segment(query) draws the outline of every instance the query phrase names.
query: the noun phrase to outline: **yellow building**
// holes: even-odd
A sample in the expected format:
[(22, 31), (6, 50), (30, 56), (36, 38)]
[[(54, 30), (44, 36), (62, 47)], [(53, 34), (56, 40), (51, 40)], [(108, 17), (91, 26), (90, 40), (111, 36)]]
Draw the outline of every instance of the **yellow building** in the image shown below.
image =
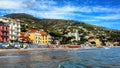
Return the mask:
[(30, 40), (33, 40), (31, 41), (35, 44), (49, 44), (50, 39), (50, 35), (43, 31), (31, 30), (27, 31), (29, 32), (29, 36)]
[(91, 37), (87, 40), (90, 42), (95, 42), (97, 44), (95, 45), (100, 45), (101, 43), (99, 39), (92, 37)]
[(38, 39), (39, 35), (38, 37), (39, 34), (37, 30), (29, 30), (28, 33), (29, 33), (29, 37), (33, 44), (34, 42), (35, 44), (38, 43)]
[(50, 35), (48, 35), (48, 34), (44, 32), (40, 32), (40, 40), (41, 44), (49, 44), (50, 42)]

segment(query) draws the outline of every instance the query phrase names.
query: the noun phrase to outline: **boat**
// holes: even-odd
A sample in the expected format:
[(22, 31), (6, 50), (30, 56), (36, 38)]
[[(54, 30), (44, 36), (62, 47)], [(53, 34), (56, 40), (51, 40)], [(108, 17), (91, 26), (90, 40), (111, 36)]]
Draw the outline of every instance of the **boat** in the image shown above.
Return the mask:
[(81, 48), (81, 46), (77, 45), (72, 45), (68, 46), (68, 48)]

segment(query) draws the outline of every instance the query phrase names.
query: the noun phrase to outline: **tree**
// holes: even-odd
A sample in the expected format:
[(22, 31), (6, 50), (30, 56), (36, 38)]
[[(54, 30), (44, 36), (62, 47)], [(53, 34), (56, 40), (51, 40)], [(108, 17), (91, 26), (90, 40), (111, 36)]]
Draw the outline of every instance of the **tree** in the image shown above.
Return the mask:
[(56, 31), (52, 31), (49, 33), (51, 36), (58, 37), (63, 37), (63, 34), (60, 33)]

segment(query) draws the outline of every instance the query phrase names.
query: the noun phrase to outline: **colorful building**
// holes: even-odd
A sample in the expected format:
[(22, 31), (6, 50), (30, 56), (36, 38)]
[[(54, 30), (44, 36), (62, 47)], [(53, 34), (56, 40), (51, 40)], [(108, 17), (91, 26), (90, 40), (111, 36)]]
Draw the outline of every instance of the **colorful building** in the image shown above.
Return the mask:
[(49, 44), (50, 42), (50, 35), (42, 31), (41, 33), (40, 31), (40, 40), (41, 44)]
[(14, 41), (13, 42), (19, 39), (20, 38), (20, 34), (21, 30), (20, 31), (21, 26), (20, 25), (20, 21), (17, 19), (13, 19), (5, 17), (1, 17), (0, 20), (1, 21), (8, 24), (9, 28), (9, 36), (10, 42)]
[(9, 41), (9, 28), (8, 23), (6, 23), (1, 20), (0, 21), (0, 42), (3, 43), (8, 43)]
[(92, 37), (88, 38), (88, 41), (91, 42), (95, 42), (96, 45), (100, 45), (101, 44), (100, 40), (94, 37)]
[(33, 42), (31, 43), (38, 44), (39, 42), (39, 40), (38, 40), (40, 36), (38, 36), (39, 34), (37, 30), (32, 29), (28, 31), (30, 40)]
[(27, 34), (24, 32), (20, 32), (20, 42), (29, 43), (30, 43), (30, 40), (28, 34)]
[(20, 31), (21, 25), (20, 27), (20, 22), (16, 20), (11, 20), (10, 25), (9, 23), (10, 29), (10, 40), (14, 42), (14, 41), (19, 39), (20, 38), (20, 34), (21, 30)]
[(30, 30), (28, 31), (30, 40), (34, 43), (37, 44), (49, 44), (50, 42), (50, 35), (43, 31), (40, 31), (32, 29), (33, 30)]

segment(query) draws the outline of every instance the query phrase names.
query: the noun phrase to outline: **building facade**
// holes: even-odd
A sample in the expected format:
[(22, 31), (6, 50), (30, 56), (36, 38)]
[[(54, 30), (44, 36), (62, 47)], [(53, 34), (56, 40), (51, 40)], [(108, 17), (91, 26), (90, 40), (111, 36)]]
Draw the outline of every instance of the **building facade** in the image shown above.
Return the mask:
[(32, 43), (36, 44), (41, 43), (39, 41), (39, 37), (40, 37), (38, 32), (39, 31), (32, 29), (28, 31), (29, 37), (32, 42)]
[(19, 41), (25, 43), (31, 43), (31, 40), (29, 38), (28, 34), (27, 34), (24, 32), (20, 32), (20, 37)]
[(88, 41), (91, 42), (95, 42), (96, 45), (101, 45), (101, 43), (99, 39), (94, 37), (92, 37), (88, 38)]
[(49, 44), (50, 42), (50, 35), (43, 31), (33, 30), (35, 29), (31, 30), (28, 31), (30, 40), (35, 44)]
[(20, 31), (21, 26), (20, 28), (20, 22), (18, 21), (12, 20), (9, 25), (10, 27), (10, 37), (11, 43), (13, 40), (13, 42), (19, 39), (20, 38), (20, 34), (21, 30)]
[(50, 35), (44, 32), (40, 32), (40, 40), (41, 44), (50, 44)]
[(68, 35), (69, 37), (74, 36), (76, 41), (80, 40), (79, 34), (77, 30), (76, 31), (72, 33), (73, 32), (69, 32)]
[(0, 21), (0, 41), (1, 43), (5, 43), (9, 42), (9, 28), (8, 24), (4, 23), (5, 22)]
[(9, 28), (9, 38), (10, 42), (13, 42), (19, 39), (20, 38), (20, 34), (21, 30), (20, 31), (21, 26), (20, 25), (20, 21), (17, 19), (13, 19), (5, 17), (1, 17), (0, 20), (1, 21), (8, 24)]

